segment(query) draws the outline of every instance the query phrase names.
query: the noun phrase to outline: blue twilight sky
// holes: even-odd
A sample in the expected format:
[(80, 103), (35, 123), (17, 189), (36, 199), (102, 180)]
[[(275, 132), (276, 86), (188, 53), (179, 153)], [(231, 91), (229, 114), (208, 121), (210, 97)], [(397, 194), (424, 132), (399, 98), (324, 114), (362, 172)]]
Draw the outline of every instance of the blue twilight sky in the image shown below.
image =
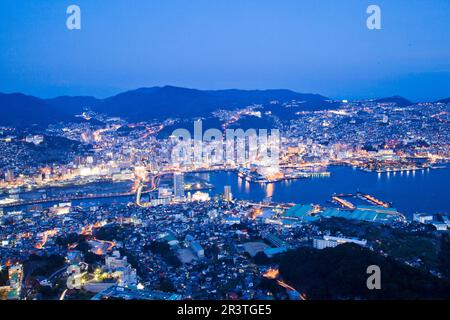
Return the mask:
[[(92, 95), (103, 97), (128, 89), (166, 84), (204, 89), (239, 88), (246, 89), (287, 88), (302, 92), (311, 92), (337, 98), (360, 98), (399, 94), (413, 100), (431, 100), (450, 96), (450, 0), (164, 0), (0, 0), (0, 92), (22, 92), (43, 97), (62, 95)], [(378, 4), (382, 11), (382, 30), (367, 30), (366, 25), (366, 10), (369, 4)], [(82, 30), (71, 30), (66, 29), (66, 9), (72, 3), (81, 7)]]

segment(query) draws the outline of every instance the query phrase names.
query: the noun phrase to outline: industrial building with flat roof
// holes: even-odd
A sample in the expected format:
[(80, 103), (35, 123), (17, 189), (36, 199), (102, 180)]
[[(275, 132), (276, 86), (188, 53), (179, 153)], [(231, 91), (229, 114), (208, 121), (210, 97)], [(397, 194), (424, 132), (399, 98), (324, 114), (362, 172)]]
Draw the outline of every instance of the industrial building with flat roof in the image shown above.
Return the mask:
[(181, 300), (181, 296), (178, 294), (161, 292), (153, 291), (141, 290), (133, 289), (117, 286), (111, 286), (105, 290), (95, 295), (91, 300), (106, 300), (111, 299), (134, 300)]
[(367, 221), (389, 223), (405, 219), (403, 215), (393, 208), (387, 208), (376, 206), (358, 206), (353, 210), (349, 210), (330, 207), (322, 208), (315, 205), (301, 205), (299, 204), (287, 210), (282, 219), (283, 224), (291, 224), (297, 222), (302, 222), (307, 223), (316, 221), (322, 218), (330, 218), (334, 217)]

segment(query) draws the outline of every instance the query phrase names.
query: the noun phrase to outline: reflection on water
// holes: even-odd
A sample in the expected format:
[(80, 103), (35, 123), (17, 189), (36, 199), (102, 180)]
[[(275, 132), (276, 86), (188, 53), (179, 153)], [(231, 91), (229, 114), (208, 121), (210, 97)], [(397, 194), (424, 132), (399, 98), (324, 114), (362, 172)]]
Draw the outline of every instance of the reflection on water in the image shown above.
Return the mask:
[(416, 212), (450, 212), (450, 197), (448, 197), (448, 184), (450, 180), (450, 166), (444, 169), (430, 170), (421, 170), (416, 173), (405, 171), (398, 174), (390, 173), (376, 173), (363, 171), (349, 167), (330, 167), (331, 178), (301, 179), (279, 182), (266, 185), (244, 181), (234, 173), (216, 172), (209, 174), (208, 181), (215, 185), (215, 190), (211, 191), (212, 195), (222, 193), (224, 185), (230, 185), (236, 199), (245, 199), (253, 201), (262, 201), (270, 196), (274, 202), (288, 202), (308, 204), (314, 203), (326, 205), (331, 196), (335, 193), (354, 193), (358, 191), (368, 193), (384, 201), (390, 202), (401, 212), (409, 216)]
[(250, 192), (250, 184), (246, 179), (245, 184), (245, 193), (249, 194)]
[[(448, 197), (448, 184), (450, 180), (450, 166), (444, 169), (430, 170), (420, 170), (416, 173), (407, 171), (398, 174), (365, 172), (360, 170), (355, 170), (349, 167), (330, 167), (331, 177), (325, 178), (300, 179), (267, 184), (250, 183), (233, 172), (196, 173), (196, 176), (213, 184), (215, 189), (210, 191), (211, 195), (222, 194), (225, 186), (230, 185), (234, 198), (255, 201), (261, 201), (268, 197), (277, 202), (288, 202), (308, 204), (314, 203), (326, 205), (331, 196), (335, 193), (354, 193), (358, 191), (370, 194), (384, 201), (390, 202), (401, 212), (409, 216), (416, 212), (441, 213), (450, 213), (450, 197)], [(130, 189), (131, 183), (116, 183), (104, 182), (80, 186), (74, 186), (59, 188), (48, 188), (44, 191), (47, 197), (54, 197), (63, 193), (69, 194), (84, 193), (103, 193), (124, 192)], [(120, 203), (124, 205), (134, 201), (134, 196), (127, 197), (98, 199), (89, 201), (73, 201), (73, 205), (102, 204)], [(26, 200), (42, 198), (44, 192), (34, 190), (30, 192), (21, 193), (20, 198)], [(42, 206), (54, 206), (53, 202)]]
[(267, 183), (266, 190), (266, 196), (267, 198), (271, 198), (273, 196), (275, 185), (274, 187), (274, 183), (269, 183), (268, 185)]

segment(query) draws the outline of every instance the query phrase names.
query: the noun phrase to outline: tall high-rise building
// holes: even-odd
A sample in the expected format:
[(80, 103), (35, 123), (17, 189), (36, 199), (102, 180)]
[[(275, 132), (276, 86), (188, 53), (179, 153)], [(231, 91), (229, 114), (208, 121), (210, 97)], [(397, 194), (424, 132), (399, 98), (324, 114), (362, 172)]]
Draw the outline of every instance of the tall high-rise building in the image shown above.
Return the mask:
[(6, 171), (5, 175), (5, 179), (7, 182), (11, 182), (14, 181), (14, 173), (13, 171), (9, 169), (9, 170)]
[(232, 199), (231, 186), (227, 185), (225, 186), (224, 187), (224, 193), (223, 197), (225, 201), (232, 201)]
[(174, 194), (175, 198), (180, 199), (184, 198), (185, 194), (184, 193), (184, 177), (183, 173), (174, 173)]

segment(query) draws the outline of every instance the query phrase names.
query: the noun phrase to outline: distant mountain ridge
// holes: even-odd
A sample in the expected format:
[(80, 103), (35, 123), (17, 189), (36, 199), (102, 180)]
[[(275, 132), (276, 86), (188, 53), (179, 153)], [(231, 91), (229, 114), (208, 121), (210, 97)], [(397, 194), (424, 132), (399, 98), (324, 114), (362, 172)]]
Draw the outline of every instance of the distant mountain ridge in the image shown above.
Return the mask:
[[(134, 120), (167, 117), (182, 117), (205, 116), (218, 109), (232, 109), (253, 104), (263, 104), (275, 100), (287, 101), (292, 100), (298, 100), (305, 101), (305, 110), (315, 110), (328, 107), (327, 98), (319, 95), (298, 93), (290, 90), (239, 90), (235, 89), (227, 90), (202, 90), (182, 88), (170, 86), (161, 87), (143, 88), (122, 93), (104, 100), (97, 106), (96, 110), (102, 112), (113, 115), (122, 116)], [(124, 109), (124, 105), (132, 107), (131, 109)]]
[(438, 103), (450, 103), (450, 97), (448, 98), (447, 98), (436, 101)]
[(72, 117), (69, 113), (64, 111), (64, 110), (46, 102), (45, 100), (20, 93), (16, 93), (6, 94), (0, 93), (0, 125), (23, 126), (29, 126), (34, 124), (41, 125), (47, 125), (53, 122), (70, 120)]
[(124, 92), (105, 99), (99, 99), (88, 96), (64, 96), (48, 99), (43, 99), (18, 93), (8, 94), (0, 94), (0, 125), (46, 125), (53, 122), (72, 120), (75, 114), (82, 112), (84, 108), (88, 107), (94, 111), (105, 113), (112, 116), (119, 116), (132, 121), (137, 121), (155, 119), (162, 119), (170, 117), (192, 117), (207, 116), (217, 109), (232, 109), (253, 104), (264, 104), (276, 99), (283, 102), (293, 100), (303, 101), (302, 108), (306, 110), (316, 110), (325, 109), (330, 106), (326, 97), (316, 94), (304, 94), (282, 89), (272, 90), (240, 90), (236, 89), (222, 90), (200, 90), (169, 86), (159, 87), (141, 88)]
[[(302, 93), (284, 89), (254, 90), (241, 90), (237, 89), (219, 90), (203, 90), (184, 88), (172, 86), (141, 88), (120, 93), (104, 99), (99, 99), (89, 96), (64, 96), (48, 99), (43, 99), (19, 93), (5, 94), (0, 94), (0, 125), (28, 126), (33, 124), (44, 125), (61, 121), (76, 121), (74, 115), (79, 114), (87, 107), (94, 111), (124, 118), (130, 121), (142, 121), (154, 119), (204, 117), (219, 109), (233, 109), (254, 104), (268, 104), (272, 101), (287, 102), (295, 100), (297, 104), (293, 108), (271, 107), (271, 112), (281, 117), (293, 117), (297, 111), (312, 111), (332, 109), (338, 107), (338, 103), (318, 94)], [(380, 103), (387, 102), (393, 102), (401, 106), (406, 106), (414, 104), (407, 99), (397, 96), (373, 100)]]

